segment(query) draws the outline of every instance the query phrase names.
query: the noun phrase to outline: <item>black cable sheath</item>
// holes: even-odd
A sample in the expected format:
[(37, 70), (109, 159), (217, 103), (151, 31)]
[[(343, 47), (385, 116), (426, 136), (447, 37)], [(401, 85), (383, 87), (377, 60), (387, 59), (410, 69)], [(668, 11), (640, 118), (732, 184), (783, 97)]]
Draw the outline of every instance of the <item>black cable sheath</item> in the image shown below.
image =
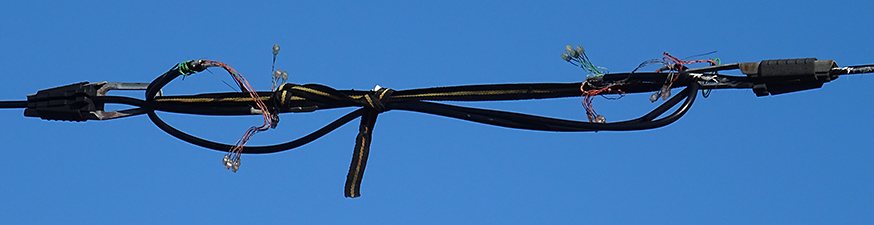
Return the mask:
[[(327, 134), (360, 116), (361, 122), (346, 183), (345, 197), (360, 197), (360, 186), (370, 149), (372, 134), (378, 114), (388, 110), (404, 110), (443, 116), (480, 123), (511, 128), (560, 132), (644, 130), (665, 126), (676, 121), (688, 112), (695, 100), (699, 89), (750, 88), (761, 90), (772, 83), (763, 82), (761, 78), (719, 75), (717, 71), (746, 68), (750, 65), (735, 63), (690, 69), (683, 67), (680, 73), (618, 73), (592, 77), (581, 83), (540, 83), (469, 85), (413, 89), (396, 91), (384, 88), (377, 88), (371, 91), (341, 90), (318, 84), (284, 84), (276, 91), (259, 93), (271, 113), (313, 111), (323, 109), (350, 107), (361, 107), (300, 138), (280, 144), (264, 146), (246, 146), (241, 152), (259, 154), (280, 152), (302, 146)], [(35, 99), (32, 105), (27, 101), (0, 101), (0, 108), (27, 108), (24, 115), (46, 118), (67, 118), (71, 120), (84, 121), (82, 114), (71, 115), (70, 111), (81, 113), (83, 109), (65, 107), (79, 107), (91, 112), (102, 109), (105, 104), (126, 104), (138, 107), (114, 115), (148, 114), (149, 119), (160, 129), (174, 137), (201, 147), (226, 152), (235, 146), (202, 139), (181, 131), (169, 125), (158, 116), (156, 111), (206, 115), (252, 115), (260, 112), (253, 108), (254, 101), (241, 86), (242, 93), (215, 93), (185, 96), (173, 96), (157, 97), (157, 93), (167, 84), (179, 76), (192, 74), (222, 64), (210, 61), (197, 60), (180, 63), (151, 82), (146, 89), (145, 100), (118, 96), (95, 96), (93, 86), (88, 87), (86, 82), (49, 90), (48, 97)], [(588, 93), (634, 93), (658, 91), (665, 86), (685, 89), (648, 113), (636, 119), (610, 123), (597, 123), (553, 118), (520, 113), (466, 107), (437, 103), (431, 101), (491, 101), (541, 99), (580, 96)], [(830, 73), (834, 79), (841, 74), (874, 73), (874, 64), (839, 68), (832, 68)], [(61, 95), (51, 95), (51, 90), (69, 91)], [(678, 108), (668, 116), (660, 117), (674, 107)], [(30, 114), (28, 110), (43, 110)], [(775, 85), (772, 89), (776, 90), (781, 86)], [(93, 88), (85, 90), (81, 87)]]
[(91, 98), (97, 103), (124, 104), (138, 106), (142, 108), (148, 108), (161, 111), (179, 113), (203, 115), (253, 115), (250, 106), (216, 106), (204, 105), (196, 107), (182, 105), (178, 104), (155, 102), (149, 102), (135, 98), (120, 96), (98, 96)]
[[(154, 103), (155, 96), (162, 87), (177, 77), (181, 75), (180, 70), (172, 69), (157, 78), (147, 87), (146, 94), (146, 101), (140, 103), (146, 105), (142, 108), (150, 109), (147, 114), (152, 122), (162, 130), (179, 139), (202, 147), (225, 152), (234, 147), (230, 145), (210, 141), (193, 136), (174, 128), (159, 118), (155, 111), (157, 104)], [(292, 141), (280, 144), (267, 146), (248, 146), (243, 149), (243, 153), (272, 153), (286, 150), (298, 147), (313, 141), (363, 114), (363, 108), (352, 112), (307, 135)], [(120, 98), (109, 98), (105, 100), (127, 101), (133, 103), (137, 102), (130, 99)], [(199, 69), (199, 67), (191, 66), (192, 68)]]
[[(387, 98), (385, 104), (386, 109), (398, 109), (439, 115), (492, 125), (523, 129), (550, 131), (566, 131), (633, 130), (650, 129), (666, 125), (675, 121), (686, 112), (694, 101), (699, 86), (697, 81), (684, 77), (675, 86), (687, 86), (687, 88), (649, 113), (637, 119), (612, 123), (595, 123), (551, 118), (518, 113), (464, 107), (428, 102), (428, 100), (481, 101), (508, 100), (552, 98), (582, 95), (579, 83), (476, 85), (428, 88), (394, 91), (391, 98)], [(95, 97), (95, 101), (103, 103), (117, 103), (135, 105), (147, 109), (150, 120), (162, 130), (179, 139), (199, 146), (225, 152), (233, 146), (202, 139), (178, 130), (165, 122), (156, 114), (155, 110), (171, 112), (210, 115), (252, 115), (250, 103), (244, 102), (231, 102), (225, 103), (208, 101), (203, 103), (156, 101), (156, 94), (161, 88), (184, 72), (177, 69), (171, 69), (151, 82), (146, 91), (146, 101), (125, 97), (113, 97), (107, 96)], [(326, 134), (370, 110), (362, 98), (354, 99), (349, 96), (370, 94), (366, 91), (340, 91), (323, 85), (308, 84), (306, 85), (286, 85), (284, 91), (306, 100), (289, 103), (282, 107), (315, 107), (319, 109), (364, 106), (364, 108), (353, 111), (318, 130), (301, 138), (281, 144), (266, 146), (249, 146), (243, 149), (243, 153), (273, 153), (301, 146)], [(644, 81), (636, 81), (628, 90), (636, 92), (645, 91), (658, 86), (657, 80), (663, 80), (666, 75), (657, 73), (645, 73), (635, 74), (628, 73), (603, 76), (593, 82), (603, 83), (626, 82), (632, 75)], [(207, 98), (218, 98), (241, 94), (235, 92), (224, 94), (201, 94), (194, 97)], [(687, 99), (675, 112), (661, 119), (653, 120), (679, 103), (683, 99)], [(197, 108), (189, 104), (200, 104)], [(192, 68), (198, 69), (195, 64), (191, 64)]]
[(359, 133), (356, 137), (355, 149), (354, 149), (346, 182), (344, 191), (345, 197), (355, 198), (360, 196), (360, 187), (363, 177), (368, 157), (369, 157), (370, 145), (372, 138), (372, 134), (379, 112), (372, 109), (364, 109), (359, 128)]
[[(517, 113), (464, 107), (428, 102), (414, 102), (391, 105), (390, 108), (438, 115), (481, 123), (512, 128), (548, 131), (596, 131), (605, 130), (618, 131), (651, 129), (667, 125), (677, 120), (688, 111), (695, 99), (698, 88), (697, 83), (692, 83), (682, 92), (678, 94), (650, 113), (637, 119), (613, 123), (594, 123), (553, 118)], [(673, 113), (663, 118), (653, 121), (657, 117), (677, 104), (685, 97), (685, 102)]]
[[(666, 125), (675, 121), (686, 112), (694, 101), (697, 83), (672, 98), (649, 114), (635, 120), (613, 123), (602, 124), (558, 119), (517, 113), (463, 107), (427, 102), (411, 102), (392, 104), (391, 108), (402, 110), (407, 110), (439, 115), (493, 125), (523, 129), (550, 131), (587, 131), (610, 130), (629, 130), (650, 129)], [(363, 114), (363, 109), (359, 109), (348, 114), (320, 129), (308, 135), (287, 143), (268, 146), (248, 146), (244, 149), (244, 153), (273, 153), (298, 147), (315, 140)], [(206, 148), (222, 151), (226, 151), (234, 146), (206, 140), (185, 133), (174, 128), (162, 120), (153, 111), (148, 113), (151, 120), (161, 129), (171, 135), (184, 141)], [(649, 121), (672, 107), (685, 97), (685, 102), (675, 113), (656, 121)], [(144, 104), (144, 101), (125, 97), (114, 97), (105, 99), (109, 102)]]
[[(696, 92), (699, 87), (697, 82), (689, 82), (686, 89), (649, 113), (637, 119), (613, 123), (595, 123), (558, 119), (518, 113), (464, 107), (421, 101), (427, 100), (483, 101), (490, 100), (508, 100), (564, 97), (581, 95), (578, 83), (544, 84), (467, 85), (461, 86), (415, 89), (394, 92), (395, 98), (388, 99), (387, 108), (420, 112), (439, 115), (492, 125), (531, 130), (556, 131), (638, 130), (655, 128), (674, 122), (685, 113), (694, 101)], [(148, 87), (145, 101), (124, 97), (100, 97), (96, 99), (105, 103), (119, 103), (135, 105), (148, 109), (149, 118), (162, 130), (175, 137), (199, 146), (220, 151), (226, 151), (234, 146), (210, 141), (193, 136), (178, 130), (161, 120), (154, 110), (183, 113), (214, 115), (251, 115), (251, 107), (247, 104), (234, 103), (229, 105), (206, 107), (217, 103), (203, 104), (199, 107), (192, 107), (179, 103), (160, 103), (155, 101), (155, 95), (162, 87), (181, 74), (179, 70), (171, 70), (157, 78)], [(354, 106), (360, 104), (361, 99), (356, 100), (347, 96), (362, 95), (368, 93), (364, 91), (339, 91), (323, 85), (307, 84), (298, 89), (292, 84), (288, 90), (293, 95), (306, 99), (302, 104), (314, 105), (321, 109)], [(273, 153), (301, 146), (322, 136), (363, 114), (366, 107), (352, 112), (308, 135), (287, 143), (267, 146), (251, 146), (244, 148), (244, 153)], [(613, 82), (633, 76), (639, 76), (654, 80), (663, 79), (663, 74), (644, 73), (640, 74), (621, 74), (602, 77), (601, 82)], [(652, 121), (685, 98), (685, 102), (676, 112), (664, 118)], [(220, 97), (224, 95), (196, 95), (200, 97)], [(650, 89), (657, 84), (653, 83), (644, 89)]]
[(28, 101), (0, 101), (0, 108), (26, 108), (27, 106)]
[[(317, 139), (347, 123), (363, 114), (364, 109), (358, 109), (343, 116), (323, 127), (307, 135), (292, 141), (276, 145), (262, 146), (247, 146), (243, 149), (243, 153), (259, 154), (280, 152), (301, 146)], [(160, 119), (154, 111), (150, 111), (148, 115), (151, 121), (163, 131), (179, 139), (198, 146), (219, 151), (226, 152), (235, 146), (210, 141), (193, 136), (176, 129)]]

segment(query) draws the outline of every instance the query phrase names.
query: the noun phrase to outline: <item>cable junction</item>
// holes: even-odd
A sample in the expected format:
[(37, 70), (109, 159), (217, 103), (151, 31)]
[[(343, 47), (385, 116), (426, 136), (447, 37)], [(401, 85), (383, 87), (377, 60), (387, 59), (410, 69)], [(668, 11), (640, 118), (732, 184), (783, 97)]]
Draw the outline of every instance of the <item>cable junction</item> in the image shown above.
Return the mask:
[[(27, 96), (27, 101), (0, 101), (0, 108), (24, 108), (24, 115), (49, 120), (78, 121), (115, 119), (144, 114), (158, 127), (172, 136), (198, 146), (224, 152), (223, 165), (235, 173), (239, 168), (242, 154), (260, 154), (281, 152), (302, 146), (323, 136), (356, 118), (361, 118), (345, 187), (345, 197), (360, 197), (360, 187), (367, 161), (377, 116), (383, 112), (394, 110), (410, 111), (431, 114), (497, 126), (520, 129), (565, 132), (646, 130), (665, 126), (676, 121), (688, 111), (696, 99), (698, 90), (729, 89), (751, 89), (758, 97), (818, 88), (842, 75), (874, 73), (874, 65), (839, 67), (834, 61), (811, 58), (764, 60), (759, 62), (720, 64), (718, 59), (684, 61), (666, 53), (659, 59), (645, 61), (628, 73), (612, 73), (592, 63), (581, 46), (574, 48), (567, 44), (561, 58), (589, 73), (584, 81), (567, 83), (533, 83), (468, 85), (399, 90), (395, 90), (378, 86), (368, 91), (352, 90), (339, 90), (319, 84), (302, 84), (286, 83), (288, 72), (275, 69), (275, 61), (280, 46), (273, 45), (272, 87), (270, 91), (256, 91), (241, 74), (225, 63), (209, 60), (192, 60), (181, 62), (149, 83), (83, 82), (39, 91)], [(159, 117), (157, 111), (202, 115), (262, 115), (263, 123), (250, 128), (232, 145), (205, 140), (174, 128)], [(285, 143), (263, 146), (246, 146), (247, 141), (255, 134), (277, 127), (280, 113), (314, 112), (319, 110), (348, 107), (356, 109), (311, 133)], [(448, 101), (496, 101), (580, 97), (588, 121), (577, 121), (512, 112), (458, 106), (442, 103)], [(241, 91), (206, 94), (163, 96), (161, 88), (178, 77), (193, 75), (212, 67), (220, 67), (229, 73)], [(592, 104), (594, 97), (618, 94), (617, 98), (632, 93), (653, 93), (650, 101), (665, 100), (662, 104), (641, 117), (624, 121), (608, 122), (604, 116), (596, 113)], [(106, 95), (111, 90), (145, 90), (144, 99)], [(115, 111), (104, 111), (104, 104), (127, 104), (134, 108)], [(648, 65), (661, 65), (654, 72), (637, 72)], [(725, 75), (720, 72), (738, 70), (745, 75)], [(708, 63), (703, 67), (689, 68), (691, 64)], [(671, 95), (673, 88), (684, 88), (679, 93)]]

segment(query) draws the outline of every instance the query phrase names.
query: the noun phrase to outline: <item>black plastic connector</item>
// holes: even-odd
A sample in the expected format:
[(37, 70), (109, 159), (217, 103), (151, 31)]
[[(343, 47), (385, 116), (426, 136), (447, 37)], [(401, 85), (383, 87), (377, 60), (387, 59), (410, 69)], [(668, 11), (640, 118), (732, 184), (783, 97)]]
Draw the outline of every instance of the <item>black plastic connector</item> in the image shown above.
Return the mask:
[(749, 77), (758, 80), (752, 89), (757, 96), (763, 96), (780, 94), (810, 89), (819, 88), (825, 83), (837, 78), (839, 76), (830, 74), (831, 69), (838, 66), (833, 60), (818, 60), (815, 58), (801, 58), (797, 59), (764, 60), (759, 63), (740, 63), (739, 66), (742, 72)]
[(97, 95), (97, 88), (86, 82), (73, 84), (39, 91), (35, 94), (27, 95), (27, 107), (23, 114), (28, 117), (38, 117), (48, 120), (80, 121), (86, 121), (91, 113), (97, 110), (102, 110), (102, 106), (95, 105), (91, 98)]

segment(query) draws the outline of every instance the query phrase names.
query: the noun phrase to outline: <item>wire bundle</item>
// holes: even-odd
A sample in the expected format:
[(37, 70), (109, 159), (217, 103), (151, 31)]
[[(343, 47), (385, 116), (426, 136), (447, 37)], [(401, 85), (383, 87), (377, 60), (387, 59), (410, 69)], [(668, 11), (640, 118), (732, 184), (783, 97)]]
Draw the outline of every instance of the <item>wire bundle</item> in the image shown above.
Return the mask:
[[(175, 65), (171, 70), (160, 76), (150, 84), (146, 91), (146, 97), (147, 101), (151, 101), (155, 99), (155, 95), (158, 91), (162, 87), (178, 76), (188, 76), (211, 67), (220, 67), (229, 73), (242, 92), (247, 95), (250, 103), (254, 103), (254, 110), (249, 110), (249, 112), (256, 112), (262, 115), (264, 121), (262, 125), (250, 127), (234, 145), (226, 149), (227, 153), (223, 158), (223, 164), (226, 168), (235, 172), (239, 169), (241, 162), (241, 156), (248, 141), (254, 134), (276, 127), (279, 121), (278, 115), (272, 112), (264, 102), (259, 94), (240, 73), (230, 66), (222, 62), (210, 60), (189, 60)], [(153, 111), (150, 111), (148, 116), (157, 118)]]
[[(658, 64), (663, 66), (655, 71), (657, 73), (664, 71), (668, 71), (668, 75), (662, 88), (651, 96), (650, 101), (655, 102), (660, 96), (663, 100), (667, 100), (671, 95), (671, 89), (678, 78), (677, 74), (682, 72), (688, 67), (685, 65), (696, 63), (710, 63), (711, 66), (717, 65), (716, 61), (710, 59), (702, 60), (695, 60), (687, 61), (681, 60), (673, 56), (666, 52), (663, 52), (663, 57), (659, 59), (652, 59), (643, 62), (631, 72), (633, 73), (642, 68), (651, 65)], [(715, 52), (711, 52), (700, 55), (707, 55)], [(705, 95), (709, 95), (709, 91), (708, 93)]]
[(566, 53), (561, 54), (562, 59), (576, 66), (580, 67), (589, 73), (586, 78), (593, 77), (602, 76), (610, 72), (604, 67), (595, 66), (589, 59), (585, 52), (584, 48), (579, 44), (575, 49), (570, 45), (566, 45), (565, 49)]
[[(592, 104), (594, 96), (606, 94), (620, 94), (621, 96), (617, 98), (613, 98), (613, 100), (620, 98), (625, 94), (619, 89), (614, 90), (613, 86), (621, 85), (621, 83), (614, 83), (601, 87), (587, 86), (587, 82), (583, 82), (580, 86), (580, 90), (584, 93), (581, 96), (581, 102), (586, 112), (589, 122), (602, 123), (606, 123), (606, 119), (603, 115), (597, 114)], [(582, 68), (588, 73), (586, 78), (594, 78), (601, 77), (610, 72), (605, 67), (595, 66), (585, 53), (584, 48), (579, 44), (575, 49), (570, 45), (565, 45), (565, 51), (567, 52), (561, 54), (562, 59), (574, 65)]]
[[(596, 88), (592, 88), (586, 91), (587, 82), (583, 82), (579, 89), (584, 93), (581, 96), (581, 102), (582, 102), (588, 118), (589, 122), (602, 123), (606, 123), (606, 119), (603, 115), (597, 114), (592, 105), (593, 100), (595, 96), (600, 95), (607, 99), (614, 100), (624, 97), (625, 93), (620, 89), (613, 87), (616, 86), (621, 86), (621, 83), (612, 83), (604, 87)], [(615, 98), (609, 98), (604, 95), (602, 95), (606, 93), (617, 93), (621, 95)]]
[[(398, 90), (378, 87), (368, 91), (354, 90), (338, 90), (319, 84), (302, 85), (286, 83), (268, 92), (256, 92), (242, 76), (229, 66), (218, 61), (198, 60), (186, 61), (178, 64), (148, 84), (145, 100), (127, 97), (94, 95), (76, 90), (65, 95), (43, 99), (29, 96), (27, 101), (0, 102), (0, 108), (40, 108), (45, 101), (58, 102), (75, 102), (79, 99), (86, 99), (102, 109), (104, 104), (126, 104), (140, 107), (124, 111), (134, 115), (146, 113), (154, 124), (172, 136), (201, 147), (227, 152), (224, 159), (226, 167), (235, 171), (239, 168), (239, 158), (242, 153), (272, 153), (284, 151), (305, 145), (357, 118), (361, 117), (361, 124), (355, 146), (355, 150), (347, 179), (346, 197), (360, 197), (359, 189), (371, 141), (371, 134), (378, 114), (392, 110), (413, 111), (504, 127), (531, 130), (568, 132), (613, 130), (619, 131), (653, 129), (675, 122), (689, 110), (699, 89), (753, 88), (768, 88), (765, 93), (777, 94), (806, 89), (779, 90), (783, 87), (811, 89), (794, 83), (781, 83), (784, 76), (760, 73), (750, 69), (762, 66), (769, 62), (787, 62), (791, 60), (773, 60), (760, 63), (736, 63), (721, 65), (712, 60), (682, 61), (664, 52), (662, 59), (647, 61), (630, 73), (600, 74), (601, 69), (590, 62), (581, 47), (572, 50), (568, 47), (562, 57), (594, 74), (583, 82), (565, 83), (538, 83), (471, 85)], [(263, 115), (264, 123), (260, 126), (252, 126), (233, 146), (199, 138), (176, 129), (159, 118), (155, 111), (205, 115)], [(278, 113), (305, 112), (346, 107), (359, 108), (308, 134), (289, 142), (267, 146), (245, 146), (248, 139), (254, 134), (276, 126)], [(587, 111), (588, 122), (553, 118), (513, 112), (465, 107), (439, 103), (443, 101), (494, 101), (560, 98), (581, 96)], [(686, 87), (683, 91), (671, 97), (650, 112), (638, 118), (616, 122), (608, 122), (591, 108), (592, 99), (595, 95), (637, 93), (657, 91), (663, 95), (675, 87)], [(210, 67), (221, 67), (231, 74), (242, 92), (204, 94), (181, 96), (157, 96), (161, 88), (177, 77), (200, 72)], [(873, 73), (874, 65), (840, 67), (832, 67), (823, 67), (828, 80), (815, 80), (814, 85), (820, 85), (843, 74)], [(665, 65), (655, 72), (634, 72), (641, 67), (653, 64)], [(749, 76), (731, 76), (718, 74), (718, 71), (740, 69)], [(796, 82), (798, 77), (810, 76), (807, 72), (788, 75), (789, 82)], [(712, 65), (707, 67), (687, 68), (688, 64), (706, 62)], [(798, 61), (814, 63), (817, 59), (803, 59)], [(55, 88), (41, 91), (49, 94), (53, 90), (68, 90)], [(824, 60), (826, 66), (833, 64), (832, 60)], [(90, 85), (80, 82), (75, 87)], [(814, 75), (820, 78), (819, 69)], [(675, 107), (673, 113), (666, 113)]]
[(200, 62), (204, 64), (208, 67), (220, 67), (226, 70), (231, 76), (244, 93), (248, 93), (263, 117), (264, 123), (260, 126), (253, 126), (247, 129), (243, 136), (235, 143), (234, 147), (228, 150), (228, 154), (224, 156), (223, 163), (226, 169), (231, 169), (234, 173), (239, 169), (242, 151), (244, 147), (253, 134), (273, 128), (278, 124), (278, 116), (271, 113), (259, 95), (244, 77), (233, 68), (226, 64), (221, 62), (209, 60), (204, 60)]

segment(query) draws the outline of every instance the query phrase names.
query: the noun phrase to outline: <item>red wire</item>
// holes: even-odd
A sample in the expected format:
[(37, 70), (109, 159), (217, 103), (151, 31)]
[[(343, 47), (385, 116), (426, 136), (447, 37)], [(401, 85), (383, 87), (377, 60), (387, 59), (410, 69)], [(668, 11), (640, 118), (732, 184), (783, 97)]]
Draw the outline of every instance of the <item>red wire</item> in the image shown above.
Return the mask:
[[(675, 57), (666, 52), (663, 52), (663, 55), (666, 60), (667, 61), (669, 61), (673, 62), (672, 68), (670, 69), (675, 70), (678, 72), (682, 72), (684, 65), (688, 64), (697, 63), (708, 63), (712, 66), (718, 64), (713, 60), (709, 59), (703, 60), (699, 60), (685, 61), (678, 59)], [(672, 84), (677, 80), (679, 76), (674, 76), (670, 81), (668, 84), (668, 88), (671, 88)], [(660, 73), (660, 70), (655, 71)]]
[(263, 102), (258, 94), (247, 80), (233, 68), (224, 63), (216, 61), (206, 60), (204, 62), (213, 66), (217, 66), (221, 67), (231, 74), (238, 86), (246, 90), (257, 106), (259, 108), (264, 119), (264, 123), (259, 127), (250, 127), (246, 132), (237, 142), (233, 148), (228, 151), (234, 155), (233, 160), (239, 160), (240, 156), (245, 145), (251, 136), (258, 132), (268, 130), (271, 126), (271, 115), (267, 108), (266, 104)]
[(581, 96), (581, 101), (587, 113), (587, 117), (591, 123), (597, 115), (597, 114), (592, 105), (592, 101), (594, 96), (600, 95), (605, 93), (608, 94), (624, 94), (626, 93), (618, 89), (611, 88), (617, 84), (611, 84), (605, 87), (600, 89), (596, 89), (586, 90), (585, 89), (586, 82), (583, 82), (580, 87), (580, 89), (583, 93)]

